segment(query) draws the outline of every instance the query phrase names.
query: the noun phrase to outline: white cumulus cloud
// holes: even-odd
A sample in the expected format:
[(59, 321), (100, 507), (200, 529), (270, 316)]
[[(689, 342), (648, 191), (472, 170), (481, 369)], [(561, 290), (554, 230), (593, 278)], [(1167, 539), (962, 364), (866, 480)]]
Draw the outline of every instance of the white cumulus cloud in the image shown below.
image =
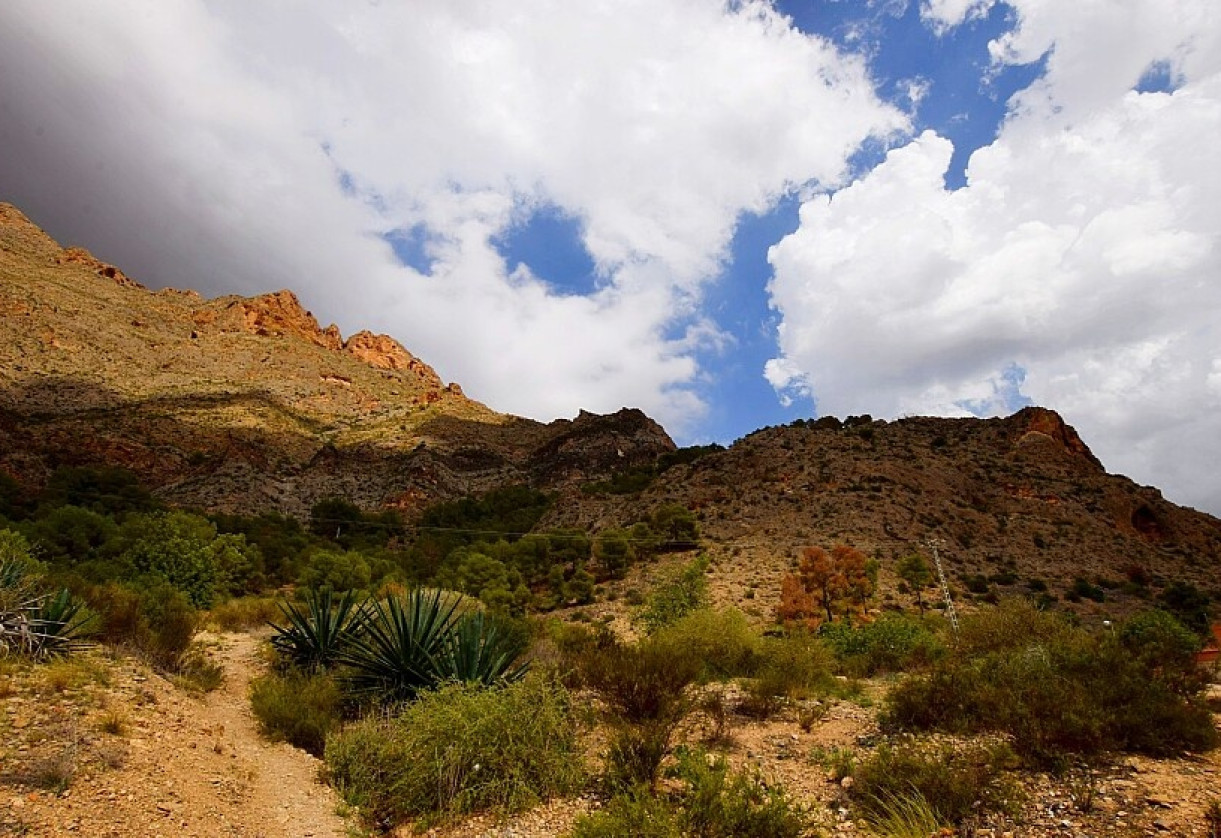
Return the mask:
[[(781, 354), (765, 371), (773, 386), (810, 390), (824, 413), (999, 413), (1023, 394), (1066, 415), (1109, 468), (1164, 488), (1172, 499), (1221, 513), (1221, 394), (1216, 385), (1221, 346), (1221, 146), (1221, 66), (1218, 62), (1221, 12), (1208, 0), (1194, 2), (1070, 3), (1016, 0), (1019, 28), (993, 45), (997, 61), (1030, 61), (1051, 50), (1045, 77), (1018, 95), (996, 141), (973, 153), (964, 188), (948, 192), (943, 181), (953, 147), (930, 132), (889, 153), (884, 163), (847, 188), (806, 201), (799, 229), (772, 249), (772, 302), (782, 315)], [(1131, 88), (1155, 62), (1170, 62), (1182, 83), (1174, 92), (1138, 93)], [(959, 22), (973, 4), (938, 2), (948, 24)]]
[[(788, 189), (812, 182), (834, 187), (845, 177), (847, 159), (863, 140), (905, 130), (905, 117), (875, 97), (865, 63), (795, 29), (767, 3), (648, 0), (593, 4), (545, 0), (423, 0), (406, 5), (320, 1), (297, 5), (199, 0), (15, 1), (0, 9), (0, 192), (64, 238), (87, 244), (147, 284), (247, 293), (292, 286), (323, 321), (388, 332), (493, 407), (543, 418), (638, 404), (678, 430), (699, 414), (697, 347), (716, 341), (697, 312), (702, 285), (719, 272), (738, 214), (765, 209)], [(588, 296), (560, 294), (525, 271), (512, 273), (492, 244), (528, 207), (550, 205), (580, 221), (584, 244), (599, 267), (599, 288)], [(426, 275), (397, 263), (383, 235), (424, 230), (432, 268)]]

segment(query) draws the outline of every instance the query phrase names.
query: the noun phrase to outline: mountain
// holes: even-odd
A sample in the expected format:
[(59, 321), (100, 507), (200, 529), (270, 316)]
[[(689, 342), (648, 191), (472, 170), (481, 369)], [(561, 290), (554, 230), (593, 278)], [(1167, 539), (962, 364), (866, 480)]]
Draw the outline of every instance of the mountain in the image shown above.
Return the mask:
[(847, 542), (879, 561), (883, 589), (891, 597), (899, 586), (893, 571), (897, 560), (915, 551), (930, 557), (932, 539), (956, 589), (981, 599), (1022, 592), (1083, 599), (1081, 609), (1095, 608), (1091, 597), (1105, 597), (1108, 605), (1135, 606), (1175, 581), (1190, 583), (1221, 598), (1221, 520), (1167, 501), (1156, 488), (1138, 485), (1126, 477), (1109, 474), (1072, 427), (1053, 411), (1031, 406), (1003, 419), (906, 418), (891, 422), (864, 417), (832, 418), (758, 430), (726, 449), (666, 470), (649, 487), (634, 495), (603, 495), (558, 505), (544, 525), (594, 527), (636, 519), (661, 503), (680, 503), (696, 511), (718, 576), (727, 581), (723, 604), (741, 604), (744, 590), (758, 590), (770, 608), (784, 574), (794, 567), (802, 547)]
[(543, 423), (498, 413), (466, 397), (456, 384), (445, 384), (430, 367), (388, 336), (359, 332), (344, 339), (334, 325), (323, 328), (289, 290), (260, 296), (205, 299), (195, 292), (166, 289), (155, 293), (80, 248), (62, 248), (14, 207), (0, 203), (0, 469), (37, 488), (61, 465), (116, 464), (133, 470), (168, 503), (235, 512), (275, 510), (302, 516), (321, 498), (340, 494), (365, 507), (394, 506), (410, 511), (434, 501), (467, 495), (510, 483), (531, 483), (544, 488), (600, 479), (625, 466), (648, 463), (675, 446), (661, 427), (636, 410)]
[[(498, 413), (464, 395), (390, 337), (362, 332), (343, 338), (334, 326), (322, 328), (291, 292), (207, 300), (192, 291), (151, 291), (81, 249), (60, 247), (12, 206), (0, 205), (0, 469), (36, 489), (60, 465), (117, 464), (132, 469), (167, 503), (244, 513), (274, 509), (301, 517), (324, 496), (343, 496), (366, 508), (397, 507), (410, 515), (430, 503), (524, 482), (549, 491), (557, 498), (540, 526), (596, 529), (628, 525), (667, 503), (681, 503), (696, 512), (713, 564), (714, 590), (722, 603), (744, 604), (762, 616), (773, 606), (780, 582), (805, 546), (849, 542), (879, 561), (884, 600), (897, 595), (894, 561), (935, 541), (955, 587), (981, 599), (1015, 591), (1082, 599), (1137, 604), (1178, 580), (1221, 595), (1221, 520), (1165, 501), (1158, 490), (1109, 473), (1071, 427), (1053, 411), (1033, 407), (1000, 419), (822, 419), (755, 431), (725, 450), (692, 451), (656, 463), (676, 447), (663, 429), (637, 409), (542, 423)], [(625, 473), (636, 478), (615, 486), (604, 481)]]

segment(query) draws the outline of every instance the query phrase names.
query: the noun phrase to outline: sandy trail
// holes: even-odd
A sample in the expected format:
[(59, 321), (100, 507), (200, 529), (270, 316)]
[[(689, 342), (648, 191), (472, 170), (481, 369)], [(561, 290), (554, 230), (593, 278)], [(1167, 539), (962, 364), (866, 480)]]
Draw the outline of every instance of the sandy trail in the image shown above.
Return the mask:
[[(226, 634), (208, 637), (209, 654), (225, 668), (225, 684), (204, 697), (190, 695), (132, 662), (122, 662), (95, 709), (80, 712), (73, 723), (84, 746), (80, 751), (111, 753), (110, 764), (82, 764), (66, 793), (57, 797), (47, 792), (27, 791), (8, 800), (10, 812), (31, 835), (59, 836), (212, 838), (216, 836), (251, 838), (345, 838), (346, 822), (336, 814), (339, 801), (332, 789), (318, 782), (319, 761), (289, 745), (264, 742), (258, 735), (247, 698), (250, 681), (265, 669), (258, 656), (258, 638), (245, 634)], [(99, 733), (97, 719), (108, 708), (120, 708), (126, 716), (125, 733), (115, 736)]]

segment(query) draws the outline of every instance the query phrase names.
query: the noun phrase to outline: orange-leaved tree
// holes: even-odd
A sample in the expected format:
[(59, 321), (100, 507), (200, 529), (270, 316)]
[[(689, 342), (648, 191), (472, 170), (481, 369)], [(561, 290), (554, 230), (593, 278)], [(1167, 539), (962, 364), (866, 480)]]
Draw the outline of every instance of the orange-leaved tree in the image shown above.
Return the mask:
[(839, 543), (829, 552), (818, 546), (805, 548), (796, 574), (790, 574), (782, 580), (781, 603), (776, 615), (783, 622), (803, 621), (812, 625), (817, 623), (823, 613), (827, 622), (833, 621), (837, 610), (846, 615), (854, 611), (863, 613), (865, 605), (875, 586), (869, 574), (865, 555), (855, 548)]

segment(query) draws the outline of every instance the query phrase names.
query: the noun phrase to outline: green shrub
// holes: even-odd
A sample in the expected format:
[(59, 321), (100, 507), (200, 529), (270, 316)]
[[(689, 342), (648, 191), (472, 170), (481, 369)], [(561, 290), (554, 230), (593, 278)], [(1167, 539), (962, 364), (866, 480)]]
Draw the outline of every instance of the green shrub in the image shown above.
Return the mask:
[(695, 656), (651, 640), (647, 640), (633, 646), (614, 644), (589, 650), (578, 659), (578, 672), (581, 681), (598, 695), (612, 716), (613, 731), (605, 758), (607, 784), (614, 788), (627, 788), (640, 784), (652, 787), (668, 749), (674, 730), (693, 705), (687, 689), (696, 681), (703, 663)]
[(261, 627), (281, 615), (276, 598), (269, 596), (256, 596), (252, 595), (227, 600), (212, 607), (207, 614), (207, 621), (221, 631), (239, 631)]
[(668, 626), (659, 629), (653, 636), (653, 641), (661, 647), (670, 649), (674, 657), (689, 655), (695, 657), (702, 665), (701, 678), (719, 680), (731, 677), (749, 675), (756, 669), (761, 651), (761, 638), (750, 626), (744, 614), (736, 609), (730, 608), (722, 610), (702, 609), (690, 613)]
[(1104, 602), (1106, 597), (1105, 591), (1101, 586), (1091, 583), (1083, 577), (1076, 577), (1064, 596), (1071, 602), (1078, 602), (1082, 599), (1088, 599), (1098, 602)]
[(956, 647), (964, 655), (976, 655), (1021, 649), (1033, 645), (1055, 644), (1072, 633), (1072, 628), (1063, 617), (1039, 608), (1028, 599), (1017, 597), (1002, 600), (996, 608), (979, 609), (961, 620)]
[(601, 810), (580, 817), (575, 824), (571, 834), (572, 838), (683, 838), (677, 812), (671, 802), (654, 795), (644, 788), (636, 788), (614, 795)]
[(796, 838), (805, 833), (808, 822), (808, 814), (790, 799), (780, 786), (765, 783), (757, 773), (731, 772), (723, 757), (714, 758), (700, 749), (681, 752), (674, 774), (687, 786), (680, 794), (681, 813), (679, 819), (683, 834), (711, 838)]
[(923, 621), (898, 613), (886, 613), (871, 623), (855, 626), (844, 623), (823, 623), (818, 634), (834, 653), (840, 664), (848, 674), (860, 677), (873, 675), (882, 672), (895, 672), (928, 665), (945, 653), (944, 645)]
[(817, 637), (802, 631), (796, 631), (780, 637), (767, 637), (763, 639), (757, 677), (748, 687), (749, 693), (757, 698), (802, 699), (826, 692), (833, 683), (834, 658), (823, 642)]
[(1094, 636), (1057, 618), (1019, 605), (963, 618), (961, 647), (924, 675), (910, 677), (891, 690), (881, 721), (887, 729), (940, 730), (964, 734), (991, 731), (1009, 733), (1019, 754), (1029, 763), (1042, 766), (1062, 765), (1067, 754), (1090, 756), (1115, 750), (1165, 756), (1212, 747), (1218, 740), (1207, 710), (1193, 696), (1177, 693), (1156, 667), (1135, 655), (1113, 635)]
[(615, 716), (629, 723), (660, 721), (677, 721), (690, 709), (687, 688), (697, 679), (702, 663), (694, 654), (674, 655), (675, 649), (647, 640), (636, 645), (615, 645), (595, 649), (582, 656), (578, 663), (580, 675), (584, 684), (594, 690)]
[(795, 838), (806, 833), (809, 821), (807, 812), (792, 802), (782, 788), (764, 783), (757, 774), (730, 771), (724, 758), (714, 758), (700, 749), (680, 752), (673, 775), (678, 784), (664, 795), (653, 795), (643, 786), (630, 787), (615, 795), (601, 811), (579, 818), (572, 833), (574, 838), (624, 838), (637, 836), (719, 838)]
[(1004, 744), (956, 747), (948, 744), (936, 744), (909, 739), (893, 744), (883, 744), (871, 755), (857, 764), (852, 775), (851, 797), (869, 820), (892, 816), (899, 801), (924, 801), (938, 822), (958, 824), (975, 812), (1004, 811), (1011, 810), (1016, 802), (1017, 789), (1005, 773), (1015, 762), (1014, 753)]
[(199, 621), (199, 615), (184, 593), (169, 583), (162, 581), (140, 589), (112, 581), (105, 584), (87, 587), (84, 592), (84, 599), (97, 616), (95, 624), (98, 638), (109, 644), (128, 647), (142, 655), (154, 666), (165, 671), (176, 671), (193, 640)]
[(1209, 634), (1211, 597), (1189, 582), (1177, 580), (1167, 586), (1159, 596), (1160, 603), (1182, 623), (1195, 633), (1204, 636)]
[(520, 811), (552, 796), (570, 793), (581, 785), (583, 777), (578, 718), (566, 689), (537, 675), (499, 689), (452, 685), (423, 694), (394, 718), (371, 717), (329, 737), (324, 752), (331, 779), (348, 802), (359, 807), (372, 821), (387, 827), (410, 817), (442, 817), (480, 810)]
[(175, 667), (172, 680), (175, 685), (192, 692), (205, 693), (219, 688), (224, 682), (224, 667), (210, 658), (198, 648), (191, 648), (185, 654), (180, 656)]
[(635, 788), (652, 789), (658, 780), (662, 763), (669, 751), (675, 728), (678, 720), (662, 718), (632, 723), (617, 720), (612, 724), (606, 751), (603, 755), (604, 765), (603, 781), (607, 788), (619, 792)]
[(1150, 674), (1181, 695), (1195, 695), (1206, 685), (1206, 676), (1202, 669), (1196, 665), (1195, 656), (1202, 646), (1201, 639), (1169, 613), (1161, 610), (1149, 610), (1133, 616), (1122, 625), (1119, 634), (1121, 644)]
[(700, 556), (657, 584), (647, 598), (644, 607), (635, 619), (648, 634), (676, 622), (685, 616), (706, 606), (707, 598), (707, 578), (708, 560), (706, 556)]
[(157, 667), (172, 671), (178, 668), (187, 653), (199, 622), (198, 613), (183, 592), (167, 583), (160, 583), (140, 593), (138, 601), (138, 621), (134, 638), (136, 646)]
[(316, 756), (322, 757), (328, 734), (337, 727), (340, 720), (341, 693), (337, 684), (330, 675), (293, 673), (288, 675), (270, 674), (252, 682), (250, 696), (252, 709), (262, 734), (275, 741), (285, 741)]

